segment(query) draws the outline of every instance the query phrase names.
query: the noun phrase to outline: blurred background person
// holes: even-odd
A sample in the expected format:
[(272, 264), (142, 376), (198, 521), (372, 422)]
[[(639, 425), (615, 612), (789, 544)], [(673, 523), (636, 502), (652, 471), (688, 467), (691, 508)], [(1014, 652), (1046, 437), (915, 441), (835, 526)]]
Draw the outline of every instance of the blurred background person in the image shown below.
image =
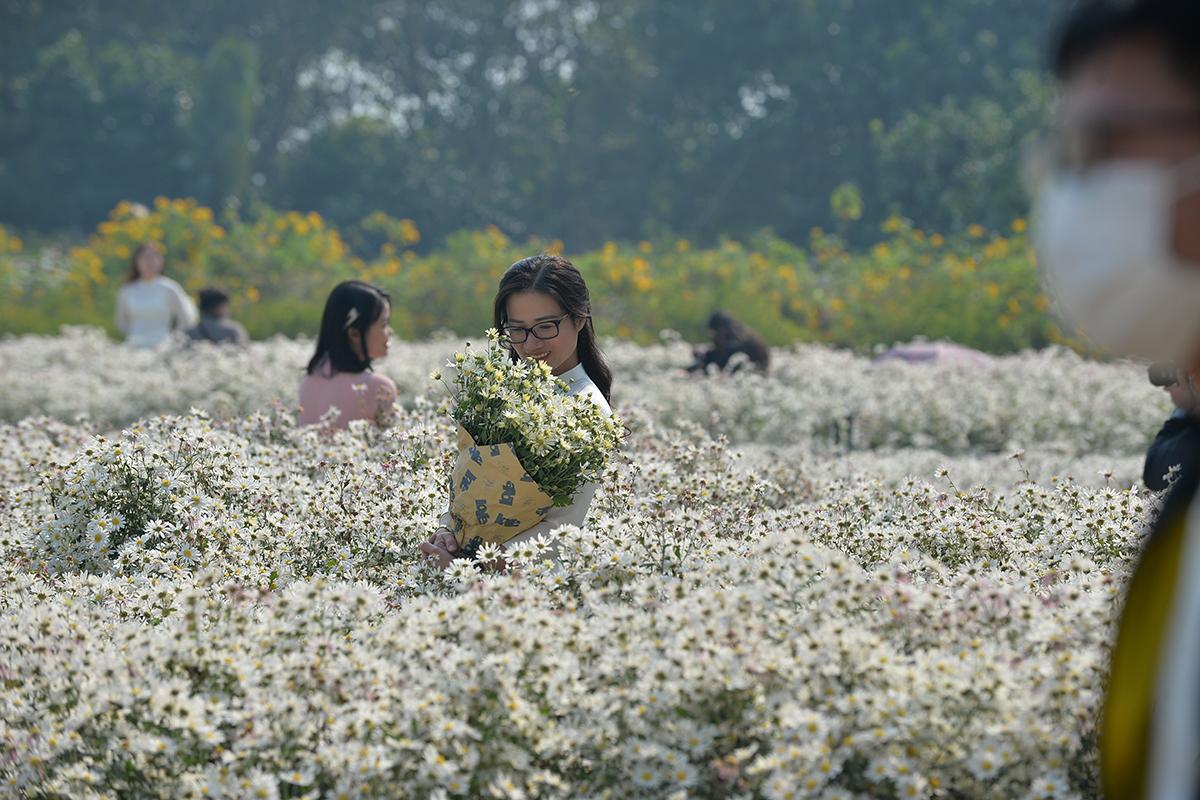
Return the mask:
[(393, 380), (372, 371), (372, 361), (388, 355), (392, 333), (390, 325), (390, 296), (371, 284), (356, 279), (339, 283), (331, 292), (324, 307), (316, 351), (309, 363), (299, 390), (300, 413), (299, 424), (305, 425), (318, 423), (327, 412), (336, 408), (340, 413), (332, 426), (344, 429), (352, 420), (364, 419), (385, 425), (394, 406), (397, 390)]
[(117, 296), (116, 325), (126, 336), (126, 343), (136, 347), (153, 348), (168, 340), (174, 330), (189, 328), (197, 323), (197, 314), (193, 303), (179, 284), (163, 275), (164, 255), (162, 247), (153, 242), (145, 242), (138, 247), (131, 256), (129, 273)]
[(710, 317), (708, 323), (713, 343), (710, 348), (695, 348), (694, 353), (695, 362), (688, 368), (688, 372), (706, 372), (709, 365), (714, 365), (720, 370), (738, 371), (744, 364), (739, 360), (734, 360), (734, 355), (743, 354), (763, 375), (769, 370), (769, 349), (759, 334), (731, 315), (723, 311), (716, 311)]
[[(1064, 85), (1057, 112), (1059, 128), (1036, 203), (1037, 243), (1048, 286), (1065, 317), (1095, 344), (1115, 354), (1177, 364), (1194, 372), (1200, 365), (1200, 4), (1192, 0), (1088, 0), (1075, 7), (1060, 36), (1054, 66)], [(1200, 465), (1200, 423), (1186, 414), (1175, 451), (1181, 467), (1127, 587), (1105, 698), (1100, 737), (1103, 795), (1112, 798), (1193, 798), (1200, 794), (1200, 511), (1195, 501)]]
[(244, 346), (249, 342), (249, 338), (243, 326), (229, 318), (229, 295), (221, 289), (209, 287), (199, 291), (199, 303), (200, 319), (198, 323), (187, 331), (189, 338), (194, 341), (206, 341), (219, 344), (230, 343)]
[(1193, 372), (1178, 369), (1171, 365), (1156, 365), (1150, 368), (1151, 382), (1164, 388), (1171, 398), (1175, 408), (1156, 436), (1147, 452), (1143, 473), (1143, 480), (1146, 486), (1153, 491), (1161, 491), (1169, 487), (1171, 470), (1179, 466), (1186, 457), (1189, 444), (1188, 432), (1190, 428), (1188, 416), (1195, 413), (1197, 406), (1197, 396)]
[(990, 366), (994, 360), (986, 353), (951, 342), (942, 341), (938, 342), (915, 341), (910, 343), (896, 344), (880, 353), (872, 359), (872, 363), (885, 363), (891, 361), (897, 361), (913, 364), (923, 364), (943, 366), (949, 365), (981, 368)]

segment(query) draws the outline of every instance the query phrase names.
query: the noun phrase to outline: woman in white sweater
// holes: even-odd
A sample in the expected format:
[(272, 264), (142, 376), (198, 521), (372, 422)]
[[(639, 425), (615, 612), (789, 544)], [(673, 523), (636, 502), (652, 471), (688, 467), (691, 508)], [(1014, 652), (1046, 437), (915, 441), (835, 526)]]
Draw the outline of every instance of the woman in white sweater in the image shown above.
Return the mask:
[(126, 336), (127, 345), (144, 348), (153, 348), (168, 340), (173, 330), (189, 328), (196, 324), (197, 314), (193, 303), (178, 283), (162, 275), (164, 260), (163, 249), (155, 242), (145, 242), (138, 247), (131, 258), (130, 273), (117, 295), (117, 326)]
[[(540, 255), (521, 260), (511, 266), (501, 280), (494, 307), (495, 326), (510, 342), (514, 358), (532, 358), (547, 362), (555, 376), (567, 383), (571, 394), (587, 396), (609, 416), (612, 375), (597, 345), (591, 315), (589, 294), (582, 276), (573, 264), (560, 256)], [(512, 538), (504, 546), (509, 547), (564, 526), (582, 526), (597, 488), (594, 483), (580, 487), (569, 506), (551, 508), (543, 520)], [(446, 512), (439, 521), (440, 528), (420, 547), (425, 555), (445, 568), (459, 548), (450, 514)]]

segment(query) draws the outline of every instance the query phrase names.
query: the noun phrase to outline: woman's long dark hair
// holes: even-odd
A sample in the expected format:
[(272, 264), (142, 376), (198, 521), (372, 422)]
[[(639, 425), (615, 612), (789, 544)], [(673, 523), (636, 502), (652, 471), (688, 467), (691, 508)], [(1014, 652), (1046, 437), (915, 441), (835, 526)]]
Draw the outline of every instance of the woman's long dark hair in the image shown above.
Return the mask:
[[(390, 295), (371, 284), (356, 279), (339, 283), (331, 292), (325, 304), (315, 353), (307, 367), (307, 373), (311, 375), (327, 367), (333, 373), (356, 373), (371, 370), (371, 360), (366, 354), (367, 330), (378, 320), (390, 303)], [(349, 334), (350, 329), (359, 330), (363, 353), (361, 357), (354, 351)]]
[(582, 275), (570, 261), (560, 256), (538, 255), (523, 259), (510, 266), (501, 279), (494, 304), (494, 325), (502, 330), (507, 321), (507, 301), (511, 295), (521, 292), (542, 292), (554, 298), (562, 308), (576, 323), (583, 322), (578, 335), (577, 351), (580, 362), (607, 401), (611, 402), (612, 373), (598, 347), (591, 317), (590, 296)]

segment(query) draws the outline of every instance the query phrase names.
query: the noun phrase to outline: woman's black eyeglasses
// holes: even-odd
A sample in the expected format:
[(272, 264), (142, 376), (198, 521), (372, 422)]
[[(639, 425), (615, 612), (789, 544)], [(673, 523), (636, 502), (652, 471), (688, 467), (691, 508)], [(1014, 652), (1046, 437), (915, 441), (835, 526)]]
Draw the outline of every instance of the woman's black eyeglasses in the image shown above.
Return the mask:
[(566, 314), (557, 319), (540, 322), (529, 328), (515, 325), (505, 325), (502, 329), (503, 335), (512, 343), (524, 343), (531, 333), (537, 340), (548, 340), (557, 337), (560, 331), (561, 322), (570, 315)]

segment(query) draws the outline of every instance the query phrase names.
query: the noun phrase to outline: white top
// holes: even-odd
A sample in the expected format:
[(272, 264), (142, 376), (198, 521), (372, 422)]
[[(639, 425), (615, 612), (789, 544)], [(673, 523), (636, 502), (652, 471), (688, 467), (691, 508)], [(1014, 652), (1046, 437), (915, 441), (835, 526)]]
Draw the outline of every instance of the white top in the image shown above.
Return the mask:
[[(574, 526), (581, 527), (585, 522), (588, 510), (598, 488), (597, 484), (593, 482), (580, 487), (574, 496), (570, 505), (562, 507), (552, 507), (541, 522), (518, 534), (505, 543), (505, 547), (529, 540), (564, 526)], [(605, 417), (611, 416), (612, 412), (609, 403), (581, 364), (557, 377), (568, 385), (570, 395), (584, 395), (590, 398), (601, 410)], [(440, 518), (439, 525), (453, 531), (453, 518), (448, 510)]]
[(136, 347), (153, 348), (167, 340), (174, 329), (188, 328), (196, 324), (197, 312), (191, 300), (179, 284), (169, 278), (158, 276), (151, 280), (136, 280), (122, 286), (117, 297), (117, 326), (127, 336), (126, 343)]

